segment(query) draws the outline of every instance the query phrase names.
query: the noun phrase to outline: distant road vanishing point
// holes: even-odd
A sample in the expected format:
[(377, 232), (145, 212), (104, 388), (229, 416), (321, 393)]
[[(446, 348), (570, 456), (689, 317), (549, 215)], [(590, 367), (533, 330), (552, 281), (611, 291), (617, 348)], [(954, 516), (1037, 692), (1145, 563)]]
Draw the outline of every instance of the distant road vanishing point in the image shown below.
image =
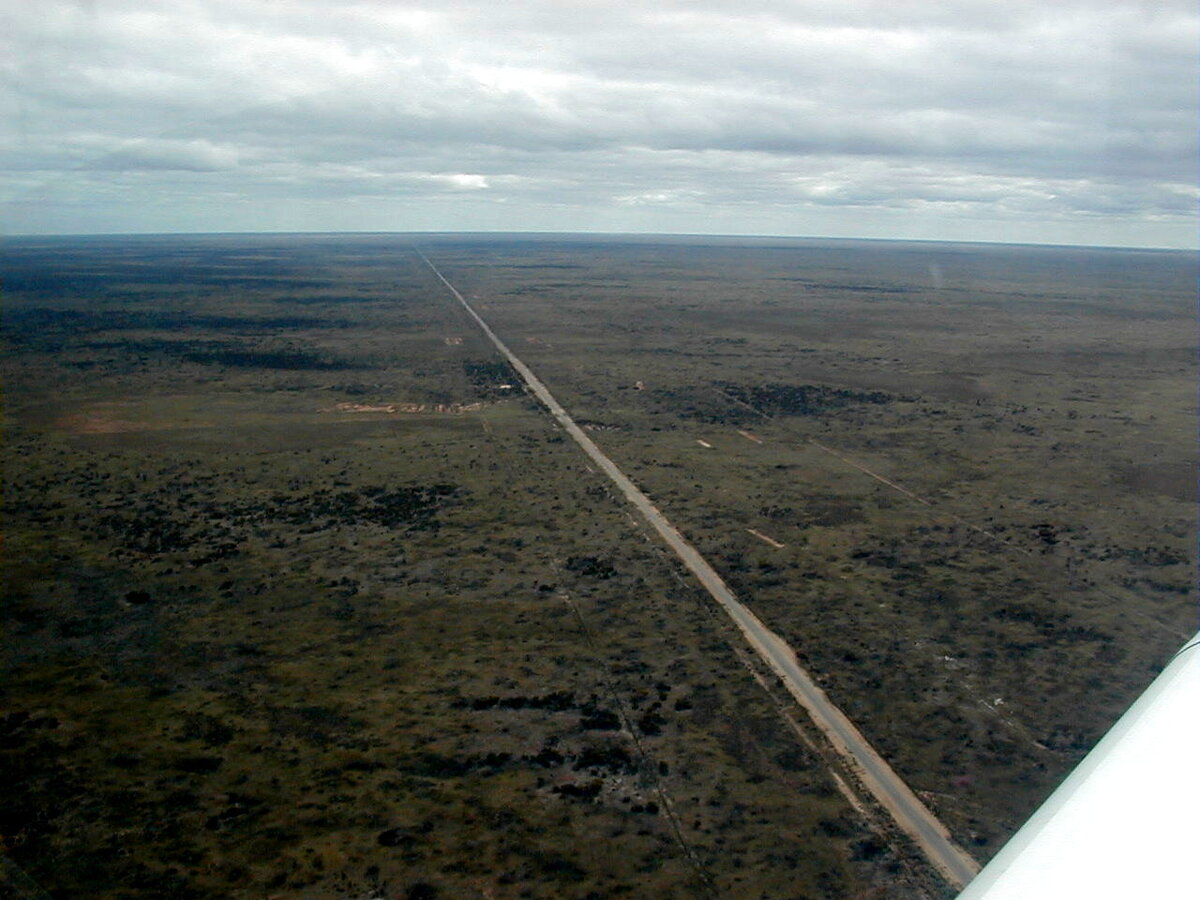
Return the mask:
[(861, 783), (913, 841), (947, 881), (960, 890), (980, 870), (977, 862), (953, 842), (948, 831), (801, 667), (793, 650), (735, 597), (718, 573), (658, 510), (647, 496), (608, 458), (567, 413), (536, 375), (513, 353), (420, 249), (415, 251), (462, 306), (563, 429), (607, 475), (726, 612), (758, 655), (778, 676)]

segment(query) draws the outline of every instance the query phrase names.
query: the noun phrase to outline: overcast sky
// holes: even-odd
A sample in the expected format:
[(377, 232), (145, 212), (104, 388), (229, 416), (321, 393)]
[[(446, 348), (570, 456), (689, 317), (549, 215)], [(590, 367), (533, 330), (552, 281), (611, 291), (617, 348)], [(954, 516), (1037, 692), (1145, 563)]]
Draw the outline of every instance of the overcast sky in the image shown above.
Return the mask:
[(411, 230), (589, 231), (817, 235), (1193, 247), (1197, 238), (1197, 4), (1193, 1), (954, 0), (921, 2), (738, 0), (403, 2), (384, 0), (0, 0), (2, 220), (5, 233)]

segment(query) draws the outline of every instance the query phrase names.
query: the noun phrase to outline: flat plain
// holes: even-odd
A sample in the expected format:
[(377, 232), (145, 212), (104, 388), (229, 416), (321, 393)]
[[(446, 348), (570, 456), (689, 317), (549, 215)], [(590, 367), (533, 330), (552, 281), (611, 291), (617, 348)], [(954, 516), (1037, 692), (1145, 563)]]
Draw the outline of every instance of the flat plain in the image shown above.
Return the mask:
[(1195, 631), (1195, 260), (1166, 251), (803, 240), (400, 235), (232, 236), (7, 239), (4, 250), (4, 521), (0, 827), (11, 886), (34, 883), (54, 898), (944, 897), (953, 893), (874, 809), (854, 807), (839, 790), (827, 747), (704, 592), (541, 408), (416, 253), (419, 247), (617, 464), (703, 553), (972, 855), (986, 861)]

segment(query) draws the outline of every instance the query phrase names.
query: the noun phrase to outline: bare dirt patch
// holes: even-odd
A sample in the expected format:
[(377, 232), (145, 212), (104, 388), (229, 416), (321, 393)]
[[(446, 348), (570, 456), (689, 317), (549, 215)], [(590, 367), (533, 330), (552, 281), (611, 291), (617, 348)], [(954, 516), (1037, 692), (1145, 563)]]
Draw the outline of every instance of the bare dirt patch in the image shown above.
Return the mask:
[(429, 404), (408, 402), (384, 404), (364, 404), (349, 402), (340, 402), (333, 407), (322, 409), (321, 412), (354, 414), (371, 413), (400, 414), (415, 414), (430, 413), (454, 415), (482, 410), (483, 403), (475, 402), (466, 404), (452, 403), (448, 404), (436, 403)]
[(76, 414), (63, 417), (55, 422), (57, 429), (74, 434), (113, 434), (137, 432), (149, 428), (146, 424), (126, 420), (102, 417), (98, 415)]

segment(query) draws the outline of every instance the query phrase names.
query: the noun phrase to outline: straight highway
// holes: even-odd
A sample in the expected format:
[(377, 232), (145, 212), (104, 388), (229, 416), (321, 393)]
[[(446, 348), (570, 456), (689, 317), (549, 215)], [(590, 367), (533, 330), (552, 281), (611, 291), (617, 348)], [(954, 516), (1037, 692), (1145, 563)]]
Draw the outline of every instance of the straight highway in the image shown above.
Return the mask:
[(652, 503), (648, 497), (608, 458), (556, 400), (542, 381), (517, 357), (423, 253), (415, 251), (471, 317), (551, 415), (649, 523), (734, 622), (752, 648), (777, 675), (823, 733), (853, 775), (913, 841), (948, 882), (961, 890), (980, 869), (977, 862), (953, 842), (947, 830), (799, 664), (794, 650), (736, 598), (717, 572)]

